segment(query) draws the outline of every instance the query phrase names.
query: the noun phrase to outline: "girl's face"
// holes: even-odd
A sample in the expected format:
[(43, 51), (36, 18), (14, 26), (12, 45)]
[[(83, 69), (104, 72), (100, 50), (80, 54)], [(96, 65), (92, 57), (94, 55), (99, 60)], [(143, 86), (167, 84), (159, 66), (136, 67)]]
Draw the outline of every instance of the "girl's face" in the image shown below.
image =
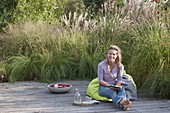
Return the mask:
[(118, 56), (118, 51), (114, 50), (115, 49), (110, 49), (107, 54), (107, 58), (109, 62), (115, 62)]

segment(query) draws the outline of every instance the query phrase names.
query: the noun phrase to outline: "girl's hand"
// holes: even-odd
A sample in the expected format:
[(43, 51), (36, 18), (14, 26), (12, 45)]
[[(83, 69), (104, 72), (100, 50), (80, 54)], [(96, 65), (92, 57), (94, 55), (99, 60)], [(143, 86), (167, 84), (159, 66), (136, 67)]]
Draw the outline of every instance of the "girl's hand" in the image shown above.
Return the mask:
[(117, 82), (116, 85), (117, 86), (121, 86), (121, 82)]
[(112, 84), (107, 84), (109, 85), (105, 85), (108, 86), (112, 86)]

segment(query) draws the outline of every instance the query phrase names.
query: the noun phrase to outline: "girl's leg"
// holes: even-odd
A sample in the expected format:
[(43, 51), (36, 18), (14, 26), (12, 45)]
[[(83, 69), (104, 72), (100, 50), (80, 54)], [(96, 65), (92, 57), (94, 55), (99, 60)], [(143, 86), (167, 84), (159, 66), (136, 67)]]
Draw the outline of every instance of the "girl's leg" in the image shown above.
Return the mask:
[[(130, 105), (132, 104), (130, 100), (126, 99), (126, 93), (124, 89), (120, 90), (118, 92), (118, 99), (120, 99), (118, 102), (118, 105), (125, 110), (129, 110), (127, 109), (132, 106)], [(122, 98), (123, 99), (121, 99), (121, 98)]]
[(110, 87), (99, 86), (99, 90), (98, 91), (100, 96), (105, 96), (103, 97), (111, 98), (114, 103), (117, 103), (117, 91), (109, 88)]
[(99, 86), (99, 94), (100, 96), (104, 96), (108, 98), (111, 98), (114, 103), (118, 104), (121, 100), (126, 98), (126, 94), (124, 89), (118, 91), (108, 88), (110, 87)]
[(120, 89), (122, 90), (118, 90), (117, 93), (117, 101), (116, 99), (117, 103), (121, 102), (121, 100), (126, 99), (126, 94), (125, 89)]
[(100, 96), (105, 96), (103, 97), (111, 98), (114, 103), (115, 103), (120, 107), (121, 107), (126, 110), (131, 106), (131, 102), (130, 101), (126, 99), (126, 95), (125, 90), (122, 90), (118, 91), (108, 88), (110, 87), (99, 86), (99, 88), (98, 92)]

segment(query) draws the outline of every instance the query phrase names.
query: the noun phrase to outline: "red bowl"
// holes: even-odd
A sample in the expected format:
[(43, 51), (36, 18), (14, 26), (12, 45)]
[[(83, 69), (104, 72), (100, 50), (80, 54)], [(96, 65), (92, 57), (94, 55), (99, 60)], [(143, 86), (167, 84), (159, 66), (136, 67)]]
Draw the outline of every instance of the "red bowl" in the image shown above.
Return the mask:
[(71, 89), (72, 85), (64, 83), (58, 83), (54, 84), (50, 84), (47, 86), (50, 92), (55, 93), (65, 93), (69, 91)]

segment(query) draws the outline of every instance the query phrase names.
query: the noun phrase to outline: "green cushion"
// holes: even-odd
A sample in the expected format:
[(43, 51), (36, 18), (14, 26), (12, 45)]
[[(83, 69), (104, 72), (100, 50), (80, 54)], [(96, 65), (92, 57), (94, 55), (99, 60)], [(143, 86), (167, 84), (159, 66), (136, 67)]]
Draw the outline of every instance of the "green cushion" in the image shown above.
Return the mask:
[(87, 95), (94, 99), (104, 101), (108, 101), (109, 99), (105, 97), (100, 96), (98, 93), (98, 86), (99, 88), (98, 78), (93, 79), (90, 83), (89, 83), (86, 94)]
[[(89, 83), (86, 94), (87, 95), (96, 100), (105, 101), (111, 101), (111, 99), (101, 96), (98, 94), (98, 86), (99, 88), (98, 78), (93, 79), (90, 83)], [(135, 83), (132, 77), (129, 75), (125, 73), (125, 75), (129, 77), (129, 78), (135, 86), (136, 87)]]

